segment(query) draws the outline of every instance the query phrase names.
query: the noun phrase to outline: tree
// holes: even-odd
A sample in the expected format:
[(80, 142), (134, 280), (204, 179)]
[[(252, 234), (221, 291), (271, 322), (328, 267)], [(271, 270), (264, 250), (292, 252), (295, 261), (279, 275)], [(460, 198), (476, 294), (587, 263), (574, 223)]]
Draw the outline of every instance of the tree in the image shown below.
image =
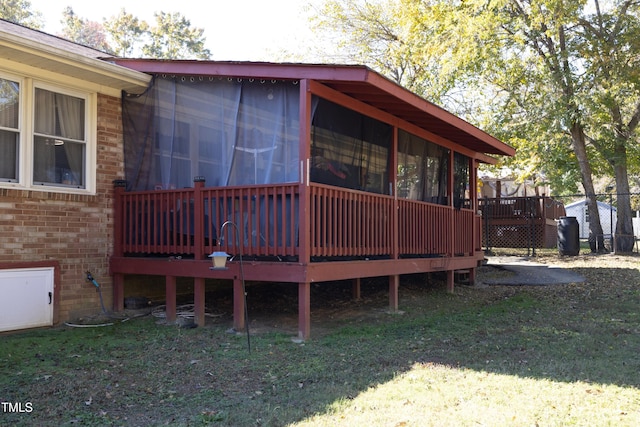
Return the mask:
[(40, 12), (31, 10), (31, 2), (27, 0), (2, 0), (0, 3), (0, 18), (34, 29), (41, 29), (43, 26), (43, 18)]
[(103, 19), (103, 26), (108, 35), (111, 40), (111, 45), (114, 54), (123, 57), (130, 56), (140, 44), (148, 29), (148, 25), (144, 20), (140, 20), (132, 15), (127, 13), (123, 7), (117, 16), (113, 16), (109, 19)]
[(206, 40), (204, 36), (204, 30), (199, 28), (191, 28), (190, 21), (179, 13), (171, 13), (159, 12), (154, 14), (156, 21), (156, 25), (150, 28), (149, 33), (150, 41), (142, 49), (143, 53), (150, 57), (164, 59), (187, 59), (191, 58), (204, 59), (210, 58), (211, 52), (203, 46)]
[[(628, 251), (633, 246), (628, 180), (629, 152), (636, 154), (640, 113), (640, 83), (638, 78), (639, 0), (612, 0), (603, 5), (597, 0), (567, 1), (563, 0), (467, 0), (460, 2), (441, 0), (387, 0), (382, 8), (396, 16), (390, 31), (395, 46), (400, 46), (405, 58), (416, 64), (429, 64), (429, 72), (416, 77), (428, 98), (447, 102), (447, 107), (465, 116), (515, 146), (519, 154), (511, 165), (526, 173), (537, 171), (562, 179), (578, 173), (588, 199), (591, 216), (590, 233), (593, 250), (601, 250), (604, 241), (597, 210), (592, 176), (595, 170), (615, 175), (618, 196), (617, 250)], [(368, 38), (349, 29), (354, 27), (365, 30), (373, 24), (371, 17), (356, 13), (335, 13), (337, 1), (328, 1), (323, 11), (325, 28), (346, 30), (348, 42), (357, 45)], [(358, 11), (353, 5), (369, 5), (368, 1), (349, 0), (349, 11)], [(367, 35), (378, 43), (384, 43), (375, 30)], [(356, 24), (342, 21), (347, 17), (363, 21)], [(376, 65), (376, 59), (366, 62)]]
[(63, 12), (63, 18), (61, 22), (64, 26), (60, 36), (76, 43), (102, 51), (111, 53), (111, 49), (106, 39), (106, 35), (103, 27), (100, 23), (81, 18), (76, 15), (71, 7), (67, 6)]
[(600, 0), (594, 0), (595, 12), (578, 20), (581, 36), (576, 49), (588, 63), (585, 68), (592, 72), (588, 75), (593, 91), (584, 97), (584, 108), (589, 119), (585, 136), (588, 141), (607, 162), (613, 170), (616, 184), (617, 204), (616, 249), (623, 251), (632, 251), (634, 243), (630, 190), (628, 172), (634, 152), (637, 156), (638, 144), (638, 125), (640, 121), (640, 50), (640, 3), (636, 0), (616, 1), (613, 7), (601, 8)]
[[(312, 26), (318, 31), (326, 34), (325, 39), (330, 40), (335, 39), (337, 34), (341, 37), (332, 44), (337, 51), (329, 54), (331, 60), (346, 63), (366, 64), (385, 75), (397, 83), (417, 93), (424, 95), (437, 102), (446, 93), (449, 86), (443, 83), (439, 85), (424, 77), (439, 75), (440, 64), (435, 62), (424, 62), (417, 60), (414, 49), (419, 46), (410, 40), (412, 27), (405, 25), (402, 2), (394, 1), (326, 0), (311, 18)], [(322, 47), (327, 52), (327, 46)]]
[[(141, 52), (143, 56), (165, 59), (187, 59), (191, 58), (208, 59), (211, 54), (204, 46), (206, 40), (203, 29), (191, 27), (190, 21), (179, 13), (171, 13), (159, 12), (155, 13), (156, 25), (152, 27), (147, 22), (127, 13), (125, 9), (121, 9), (119, 14), (108, 19), (103, 19), (104, 25), (78, 17), (68, 6), (63, 13), (65, 25), (62, 36), (72, 41), (116, 55), (123, 56), (128, 56), (136, 52)], [(107, 41), (107, 37), (111, 40), (111, 44)]]

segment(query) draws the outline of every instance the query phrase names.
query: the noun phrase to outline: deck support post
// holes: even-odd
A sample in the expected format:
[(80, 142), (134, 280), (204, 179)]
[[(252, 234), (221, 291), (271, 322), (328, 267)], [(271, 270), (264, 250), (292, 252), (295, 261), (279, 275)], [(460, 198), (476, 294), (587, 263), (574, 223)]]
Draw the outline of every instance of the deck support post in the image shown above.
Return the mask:
[(310, 282), (300, 282), (298, 285), (298, 339), (306, 340), (310, 338), (311, 323), (310, 316), (310, 292), (311, 286)]
[(399, 305), (399, 291), (400, 275), (390, 275), (389, 278), (389, 309), (393, 312), (398, 311)]
[(194, 278), (194, 323), (199, 326), (205, 326), (205, 278)]
[(448, 293), (453, 293), (454, 291), (454, 279), (455, 271), (453, 270), (447, 270), (446, 275), (446, 288)]
[(176, 322), (176, 276), (166, 276), (165, 281), (165, 295), (166, 317), (167, 322)]
[(476, 281), (476, 268), (470, 268), (469, 271), (469, 286), (474, 286)]
[(113, 312), (119, 312), (124, 310), (124, 274), (113, 274)]
[(245, 292), (242, 280), (234, 276), (233, 283), (233, 328), (237, 331), (242, 331), (246, 328), (245, 321), (245, 297), (244, 292)]
[(352, 298), (357, 301), (361, 299), (361, 278), (354, 278), (352, 282)]

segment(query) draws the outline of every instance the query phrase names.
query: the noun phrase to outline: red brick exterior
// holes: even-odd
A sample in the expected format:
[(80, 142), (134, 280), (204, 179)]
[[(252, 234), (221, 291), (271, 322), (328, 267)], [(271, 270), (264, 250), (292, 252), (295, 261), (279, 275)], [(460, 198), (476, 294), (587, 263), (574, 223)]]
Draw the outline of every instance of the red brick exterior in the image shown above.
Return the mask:
[(0, 188), (0, 266), (9, 269), (12, 263), (58, 261), (60, 266), (60, 288), (57, 292), (57, 321), (62, 322), (97, 313), (101, 311), (99, 296), (94, 285), (86, 280), (86, 271), (90, 271), (101, 287), (105, 306), (109, 311), (112, 305), (112, 282), (109, 272), (109, 258), (113, 251), (113, 180), (123, 178), (124, 173), (121, 106), (120, 98), (99, 94), (97, 98), (97, 148), (96, 195), (83, 195)]

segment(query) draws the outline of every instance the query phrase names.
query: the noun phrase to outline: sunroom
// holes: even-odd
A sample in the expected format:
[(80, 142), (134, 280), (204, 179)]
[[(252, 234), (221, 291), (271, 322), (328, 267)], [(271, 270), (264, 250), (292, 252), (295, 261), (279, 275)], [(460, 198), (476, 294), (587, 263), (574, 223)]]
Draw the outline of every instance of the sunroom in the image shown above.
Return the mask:
[[(244, 280), (258, 283), (285, 282), (298, 284), (299, 337), (310, 337), (310, 283), (353, 279), (356, 293), (362, 277), (389, 277), (389, 308), (398, 310), (400, 275), (439, 271), (446, 272), (448, 290), (453, 291), (455, 271), (465, 270), (473, 281), (475, 269), (483, 257), (476, 185), (477, 164), (495, 162), (493, 155), (514, 155), (513, 148), (363, 66), (117, 59), (117, 64), (154, 75), (150, 87), (143, 95), (125, 94), (123, 101), (125, 179), (115, 182), (115, 238), (111, 269), (114, 279), (114, 308), (122, 310), (128, 275), (164, 276), (168, 318), (175, 316), (176, 277), (193, 279), (196, 322), (203, 325), (205, 281), (215, 279), (232, 281), (234, 292), (234, 328), (244, 328)], [(209, 254), (221, 251), (231, 255), (227, 270), (212, 269)]]

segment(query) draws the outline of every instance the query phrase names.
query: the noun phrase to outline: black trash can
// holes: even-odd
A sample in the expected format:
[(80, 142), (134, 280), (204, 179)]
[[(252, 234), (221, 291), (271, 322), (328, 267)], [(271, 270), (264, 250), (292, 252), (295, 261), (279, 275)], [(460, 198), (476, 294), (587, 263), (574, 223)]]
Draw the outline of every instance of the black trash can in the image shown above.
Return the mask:
[(562, 216), (558, 222), (558, 229), (557, 244), (560, 255), (566, 255), (573, 256), (578, 255), (580, 250), (579, 231), (579, 225), (576, 217)]

